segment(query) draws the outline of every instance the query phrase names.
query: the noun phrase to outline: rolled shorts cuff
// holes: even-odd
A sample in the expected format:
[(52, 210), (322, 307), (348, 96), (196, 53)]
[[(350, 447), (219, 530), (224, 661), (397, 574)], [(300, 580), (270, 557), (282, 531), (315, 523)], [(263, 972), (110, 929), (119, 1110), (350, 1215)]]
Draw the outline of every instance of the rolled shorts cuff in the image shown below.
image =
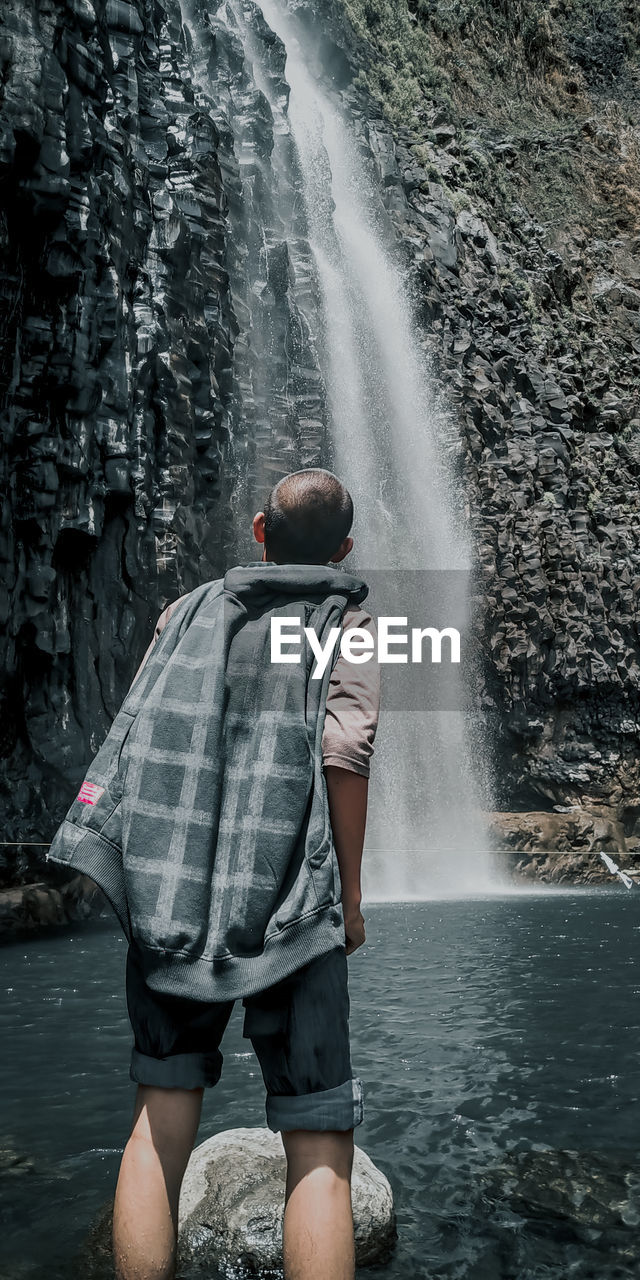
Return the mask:
[(222, 1054), (218, 1051), (211, 1054), (194, 1053), (169, 1055), (163, 1058), (157, 1058), (146, 1055), (132, 1048), (129, 1077), (138, 1084), (160, 1087), (190, 1089), (210, 1087), (216, 1085), (220, 1078), (222, 1067)]
[(267, 1126), (274, 1132), (300, 1129), (317, 1131), (324, 1130), (349, 1130), (360, 1124), (364, 1118), (363, 1085), (359, 1077), (353, 1077), (337, 1087), (304, 1095), (268, 1095), (266, 1101)]

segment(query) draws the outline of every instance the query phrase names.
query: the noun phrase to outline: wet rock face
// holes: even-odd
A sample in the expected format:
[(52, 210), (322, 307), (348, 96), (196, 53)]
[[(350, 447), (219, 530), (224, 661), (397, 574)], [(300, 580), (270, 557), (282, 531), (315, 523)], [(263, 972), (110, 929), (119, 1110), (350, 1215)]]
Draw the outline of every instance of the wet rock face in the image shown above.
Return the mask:
[(258, 5), (251, 0), (221, 8), (199, 0), (184, 7), (188, 18), (188, 41), (198, 101), (216, 123), (220, 138), (220, 160), (228, 203), (226, 258), (236, 323), (231, 384), (236, 411), (233, 432), (235, 484), (232, 518), (238, 554), (247, 560), (256, 556), (249, 520), (279, 477), (299, 467), (320, 465), (326, 452), (326, 392), (319, 366), (320, 301), (304, 212), (302, 180), (287, 113), (289, 87), (285, 77), (285, 48), (266, 24)]
[[(269, 186), (264, 166), (273, 147), (273, 119), (263, 94), (251, 83), (237, 37), (227, 23), (216, 24), (215, 3), (195, 15), (196, 38), (183, 28), (179, 0), (7, 0), (0, 15), (0, 228), (3, 478), (7, 496), (0, 527), (0, 768), (6, 840), (49, 840), (114, 717), (165, 603), (219, 573), (248, 549), (235, 535), (270, 483), (291, 468), (318, 461), (324, 427), (324, 397), (310, 335), (301, 322), (296, 297), (305, 250), (301, 237), (292, 251), (259, 192)], [(0, 880), (38, 879), (38, 858), (26, 846), (0, 850)], [(282, 78), (283, 51), (274, 45), (273, 76)], [(269, 465), (260, 472), (255, 461), (258, 443)], [(267, 366), (271, 377), (258, 383), (258, 365)]]
[(2, 6), (3, 89), (0, 100), (1, 267), (3, 278), (3, 469), (9, 495), (0, 538), (3, 690), (3, 759), (9, 802), (7, 836), (50, 835), (52, 822), (104, 736), (131, 678), (160, 601), (219, 568), (225, 551), (225, 479), (222, 461), (229, 438), (229, 389), (225, 386), (234, 322), (222, 256), (225, 203), (215, 126), (194, 104), (176, 3), (26, 3)]

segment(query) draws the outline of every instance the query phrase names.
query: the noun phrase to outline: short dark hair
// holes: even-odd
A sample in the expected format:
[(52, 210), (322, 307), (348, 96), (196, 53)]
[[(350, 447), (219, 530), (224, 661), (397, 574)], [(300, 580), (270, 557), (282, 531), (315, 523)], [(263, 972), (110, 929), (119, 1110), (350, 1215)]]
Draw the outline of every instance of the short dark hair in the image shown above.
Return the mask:
[(269, 493), (264, 509), (265, 521), (265, 546), (268, 558), (283, 563), (326, 563), (339, 548), (349, 532), (353, 521), (353, 504), (349, 492), (334, 474), (324, 469), (317, 468), (297, 471), (282, 478)]

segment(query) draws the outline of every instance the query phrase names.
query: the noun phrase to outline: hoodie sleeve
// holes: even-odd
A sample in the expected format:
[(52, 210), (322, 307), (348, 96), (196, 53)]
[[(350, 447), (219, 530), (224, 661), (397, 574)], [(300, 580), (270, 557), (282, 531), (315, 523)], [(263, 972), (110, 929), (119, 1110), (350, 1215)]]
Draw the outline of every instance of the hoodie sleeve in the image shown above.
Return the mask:
[(369, 777), (370, 763), (378, 723), (380, 694), (380, 671), (377, 659), (377, 631), (372, 617), (361, 610), (349, 610), (344, 614), (343, 629), (355, 627), (369, 632), (373, 637), (375, 646), (373, 655), (366, 663), (356, 664), (339, 655), (332, 672), (326, 704), (325, 721), (322, 740), (323, 765), (333, 765)]

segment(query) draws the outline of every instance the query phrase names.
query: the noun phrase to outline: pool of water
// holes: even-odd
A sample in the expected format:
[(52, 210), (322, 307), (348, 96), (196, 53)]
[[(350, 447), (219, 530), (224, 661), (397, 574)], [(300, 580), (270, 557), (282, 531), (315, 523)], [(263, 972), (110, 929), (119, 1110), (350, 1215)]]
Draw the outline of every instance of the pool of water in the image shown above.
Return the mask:
[[(620, 887), (505, 897), (369, 906), (366, 944), (350, 958), (353, 1065), (366, 1084), (365, 1119), (355, 1139), (387, 1174), (395, 1194), (399, 1235), (393, 1259), (379, 1275), (464, 1280), (620, 1279), (637, 1275), (640, 1262), (640, 1069), (640, 895)], [(40, 1280), (74, 1276), (73, 1259), (96, 1213), (112, 1194), (131, 1116), (135, 1087), (127, 1078), (131, 1040), (124, 995), (125, 940), (112, 926), (84, 927), (72, 932), (6, 945), (0, 952), (2, 1062), (0, 1067), (1, 1147), (10, 1153), (0, 1165), (3, 1277)], [(239, 1002), (223, 1043), (225, 1061), (221, 1083), (205, 1094), (199, 1141), (221, 1129), (265, 1124), (262, 1076), (242, 1037)]]

